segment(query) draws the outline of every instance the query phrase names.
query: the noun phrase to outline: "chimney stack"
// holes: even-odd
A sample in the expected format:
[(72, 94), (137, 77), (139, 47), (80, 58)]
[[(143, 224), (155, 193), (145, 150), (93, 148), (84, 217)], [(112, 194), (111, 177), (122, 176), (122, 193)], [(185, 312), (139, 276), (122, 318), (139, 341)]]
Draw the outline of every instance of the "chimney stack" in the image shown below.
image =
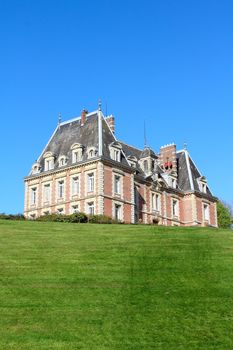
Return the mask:
[(109, 126), (109, 127), (114, 134), (115, 132), (115, 119), (113, 115), (109, 115), (111, 116), (107, 116), (105, 119), (107, 123)]
[(83, 126), (84, 125), (86, 120), (86, 116), (88, 113), (88, 111), (84, 109), (83, 109), (81, 113), (81, 126)]
[(169, 144), (164, 146), (160, 148), (160, 164), (162, 168), (165, 172), (169, 173), (173, 172), (175, 176), (176, 174), (177, 176), (177, 169), (176, 150), (176, 146), (173, 142), (173, 144)]

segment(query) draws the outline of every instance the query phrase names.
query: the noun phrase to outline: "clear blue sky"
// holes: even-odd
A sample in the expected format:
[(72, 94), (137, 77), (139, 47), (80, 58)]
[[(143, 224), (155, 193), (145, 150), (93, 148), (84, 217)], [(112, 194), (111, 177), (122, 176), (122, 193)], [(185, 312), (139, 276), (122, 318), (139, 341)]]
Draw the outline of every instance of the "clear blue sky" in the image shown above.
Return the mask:
[(76, 116), (84, 106), (90, 111), (96, 109), (98, 98), (102, 99), (104, 112), (106, 103), (108, 112), (116, 116), (116, 133), (119, 139), (143, 148), (143, 121), (146, 120), (148, 144), (157, 151), (161, 145), (175, 141), (179, 150), (186, 141), (191, 155), (201, 171), (207, 178), (214, 194), (229, 202), (233, 199), (233, 0), (143, 0), (88, 1), (56, 0), (20, 1), (0, 0), (0, 107), (1, 127), (0, 148), (1, 152), (0, 193), (0, 212), (23, 212), (23, 177), (28, 174), (32, 164), (39, 155), (57, 124), (57, 115), (61, 111), (63, 120)]

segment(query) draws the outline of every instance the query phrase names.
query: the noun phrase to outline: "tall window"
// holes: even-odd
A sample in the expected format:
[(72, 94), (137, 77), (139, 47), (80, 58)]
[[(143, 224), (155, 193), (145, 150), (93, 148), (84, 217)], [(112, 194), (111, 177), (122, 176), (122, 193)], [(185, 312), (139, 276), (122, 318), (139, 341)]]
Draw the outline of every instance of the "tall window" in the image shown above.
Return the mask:
[(146, 160), (145, 159), (143, 163), (144, 169), (145, 170), (143, 171), (148, 172), (148, 161)]
[(115, 219), (119, 221), (121, 220), (121, 205), (117, 204), (115, 204)]
[(172, 212), (173, 216), (176, 216), (177, 218), (178, 214), (178, 200), (173, 199), (172, 202)]
[(76, 177), (72, 178), (72, 195), (78, 195), (79, 193), (79, 177)]
[(80, 149), (75, 149), (77, 150), (73, 150), (72, 153), (72, 163), (76, 163), (80, 161), (81, 161), (82, 150)]
[(206, 184), (205, 183), (201, 183), (201, 191), (204, 193), (206, 193)]
[(64, 181), (62, 180), (58, 182), (58, 197), (59, 199), (64, 198)]
[(113, 157), (115, 161), (120, 161), (120, 151), (115, 149), (113, 151)]
[(160, 209), (160, 199), (159, 194), (155, 193), (152, 193), (152, 210), (159, 211)]
[(52, 160), (50, 159), (45, 159), (45, 171), (51, 170), (52, 168)]
[(121, 180), (120, 176), (116, 175), (114, 177), (114, 191), (116, 194), (120, 194), (121, 192)]
[(87, 180), (87, 184), (88, 192), (93, 192), (94, 190), (94, 173), (90, 173), (92, 174), (88, 174)]
[(204, 204), (203, 207), (204, 215), (204, 219), (205, 221), (209, 221), (209, 205), (208, 204)]
[(35, 205), (36, 204), (37, 196), (37, 188), (31, 188), (31, 198), (30, 203), (31, 205)]
[(176, 179), (173, 179), (171, 180), (172, 188), (176, 188), (177, 186), (177, 184)]
[(50, 184), (46, 184), (45, 186), (44, 184), (44, 202), (49, 202), (50, 200)]
[(87, 203), (87, 213), (90, 215), (94, 215), (94, 202), (91, 202)]

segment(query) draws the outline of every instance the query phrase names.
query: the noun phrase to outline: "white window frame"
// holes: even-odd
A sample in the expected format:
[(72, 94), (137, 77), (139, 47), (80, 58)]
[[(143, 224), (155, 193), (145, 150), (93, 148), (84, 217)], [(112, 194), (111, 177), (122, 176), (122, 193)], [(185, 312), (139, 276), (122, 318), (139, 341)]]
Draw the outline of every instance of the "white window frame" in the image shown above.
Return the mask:
[[(173, 219), (174, 217), (177, 218), (179, 217), (179, 200), (174, 198), (172, 198), (172, 208), (171, 206), (172, 214)], [(175, 207), (174, 205), (175, 202)]]
[(71, 192), (72, 196), (79, 196), (80, 192), (80, 176), (78, 175), (76, 175), (72, 177), (71, 180)]
[(56, 209), (57, 214), (63, 215), (64, 213), (65, 212), (63, 207), (59, 208)]
[(151, 203), (152, 211), (155, 211), (160, 212), (161, 203), (160, 194), (156, 193), (157, 192), (152, 192)]
[(43, 186), (43, 202), (50, 202), (51, 200), (51, 184), (49, 183), (45, 184)]
[(37, 203), (37, 194), (38, 188), (36, 187), (31, 187), (30, 190), (30, 204), (31, 206), (35, 206)]
[(79, 205), (80, 204), (72, 204), (71, 207), (71, 214), (78, 213), (80, 212)]
[(122, 184), (122, 179), (120, 175), (118, 175), (114, 174), (114, 194), (121, 195), (122, 189), (121, 190)]
[(87, 213), (89, 215), (94, 215), (95, 213), (95, 203), (94, 201), (90, 201), (86, 203)]
[(58, 160), (59, 167), (63, 167), (63, 166), (67, 165), (67, 160), (66, 156), (60, 156)]
[(114, 219), (118, 221), (122, 221), (122, 204), (116, 203), (114, 203)]
[(61, 179), (57, 181), (57, 198), (60, 199), (60, 200), (65, 198), (65, 181)]
[(87, 173), (87, 193), (94, 192), (95, 186), (95, 173), (93, 172), (89, 173)]
[(210, 220), (210, 207), (208, 203), (203, 203), (203, 218), (205, 222), (209, 222)]

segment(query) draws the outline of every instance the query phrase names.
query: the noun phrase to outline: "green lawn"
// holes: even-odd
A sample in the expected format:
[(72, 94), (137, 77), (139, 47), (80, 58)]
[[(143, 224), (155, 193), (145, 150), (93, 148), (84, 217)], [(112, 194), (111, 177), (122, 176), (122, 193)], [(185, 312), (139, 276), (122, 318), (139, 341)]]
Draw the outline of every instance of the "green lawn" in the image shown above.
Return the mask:
[(233, 349), (233, 231), (212, 229), (118, 225), (101, 225), (0, 221), (0, 349), (119, 349), (193, 350), (198, 349)]

